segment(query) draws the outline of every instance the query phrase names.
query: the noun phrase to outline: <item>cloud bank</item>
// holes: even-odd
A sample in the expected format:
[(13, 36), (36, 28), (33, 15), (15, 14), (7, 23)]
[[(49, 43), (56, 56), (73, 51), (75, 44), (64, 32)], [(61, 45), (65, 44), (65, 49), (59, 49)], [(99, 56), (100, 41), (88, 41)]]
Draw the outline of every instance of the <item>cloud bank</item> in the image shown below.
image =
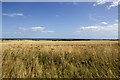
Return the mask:
[(45, 27), (38, 26), (36, 27), (31, 27), (27, 28), (23, 27), (18, 28), (22, 31), (27, 32), (39, 32), (40, 33), (45, 32), (49, 33), (54, 32), (56, 32), (51, 30), (46, 30)]
[(94, 4), (93, 5), (93, 6), (102, 5), (108, 2), (112, 2), (111, 3), (108, 7), (107, 5), (107, 8), (110, 9), (113, 7), (119, 6), (118, 5), (120, 1), (120, 0), (99, 0)]
[(20, 16), (24, 16), (24, 14), (22, 13), (4, 13), (1, 15), (11, 17)]
[(96, 25), (90, 26), (80, 27), (80, 30), (86, 30), (99, 31), (110, 31), (110, 32), (114, 31), (118, 31), (118, 24), (114, 23), (114, 24), (104, 26), (100, 25)]
[(98, 37), (107, 38), (118, 38), (118, 23), (116, 22), (112, 24), (108, 24), (107, 22), (101, 22), (100, 24), (94, 25), (83, 26), (79, 27), (77, 31), (76, 32), (80, 35), (86, 34), (86, 36), (91, 36), (89, 37), (93, 36), (96, 37), (100, 38)]

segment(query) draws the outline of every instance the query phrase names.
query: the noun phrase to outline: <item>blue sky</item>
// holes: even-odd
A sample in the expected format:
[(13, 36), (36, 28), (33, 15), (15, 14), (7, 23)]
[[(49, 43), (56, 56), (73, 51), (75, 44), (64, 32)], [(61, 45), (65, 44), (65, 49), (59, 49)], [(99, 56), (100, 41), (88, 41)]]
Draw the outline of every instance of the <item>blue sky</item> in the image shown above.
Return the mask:
[(3, 37), (8, 38), (70, 38), (89, 39), (102, 39), (117, 38), (118, 36), (118, 24), (117, 26), (118, 20), (118, 8), (117, 6), (111, 7), (111, 3), (100, 4), (93, 2), (81, 2), (77, 3), (73, 2), (10, 2), (3, 2), (2, 7), (2, 17), (3, 29), (2, 31)]

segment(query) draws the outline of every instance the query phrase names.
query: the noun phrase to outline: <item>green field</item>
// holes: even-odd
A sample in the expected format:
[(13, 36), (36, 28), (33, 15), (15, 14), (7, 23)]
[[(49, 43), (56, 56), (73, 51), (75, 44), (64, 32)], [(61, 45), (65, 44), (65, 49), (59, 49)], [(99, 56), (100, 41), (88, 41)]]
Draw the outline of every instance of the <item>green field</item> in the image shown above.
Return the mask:
[(118, 64), (119, 62), (118, 56), (119, 52), (118, 47), (119, 49), (118, 41), (31, 41), (28, 40), (24, 41), (4, 41), (0, 44), (2, 44), (2, 56), (3, 60), (2, 65), (2, 77), (5, 78), (116, 78), (120, 77), (119, 72), (120, 74), (120, 69)]

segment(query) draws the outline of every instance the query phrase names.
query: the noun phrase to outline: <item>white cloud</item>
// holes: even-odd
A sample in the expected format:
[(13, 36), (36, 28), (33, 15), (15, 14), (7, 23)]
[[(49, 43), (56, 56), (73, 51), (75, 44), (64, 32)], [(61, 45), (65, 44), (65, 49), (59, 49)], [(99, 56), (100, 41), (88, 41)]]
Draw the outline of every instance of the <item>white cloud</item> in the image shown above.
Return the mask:
[(80, 30), (97, 30), (98, 28), (98, 26), (89, 26), (85, 27), (80, 27)]
[(111, 9), (113, 7), (119, 6), (118, 5), (120, 1), (120, 0), (114, 0), (111, 5), (106, 8)]
[(43, 27), (31, 27), (31, 29), (30, 27), (31, 31), (36, 32), (40, 32), (44, 31), (45, 28)]
[(1, 15), (11, 17), (20, 16), (24, 16), (24, 14), (22, 13), (4, 13)]
[(91, 38), (91, 37), (96, 39), (97, 38), (104, 38), (109, 39), (107, 38), (112, 39), (113, 38), (117, 39), (118, 37), (118, 23), (116, 22), (112, 24), (101, 25), (101, 24), (94, 25), (82, 26), (78, 28), (76, 32), (78, 36), (82, 36), (84, 38)]
[(120, 0), (99, 0), (94, 4), (92, 5), (94, 6), (101, 5), (107, 3), (107, 2), (111, 2), (112, 3), (108, 6), (107, 7), (108, 9), (112, 9), (110, 8), (118, 6)]
[(101, 24), (107, 25), (109, 23), (105, 22), (101, 22)]
[(96, 0), (98, 1), (94, 4), (92, 5), (95, 6), (104, 4), (110, 0)]
[(114, 32), (118, 31), (118, 23), (115, 23), (113, 24), (100, 25), (96, 25), (88, 26), (84, 26), (80, 27), (78, 31), (76, 32), (80, 32), (82, 30), (97, 31), (107, 31)]
[(31, 32), (41, 32), (39, 33), (46, 32), (51, 33), (52, 32), (56, 32), (51, 30), (46, 30), (45, 27), (38, 26), (36, 27), (31, 27), (27, 28), (21, 27), (19, 29), (25, 32), (28, 32), (26, 31)]

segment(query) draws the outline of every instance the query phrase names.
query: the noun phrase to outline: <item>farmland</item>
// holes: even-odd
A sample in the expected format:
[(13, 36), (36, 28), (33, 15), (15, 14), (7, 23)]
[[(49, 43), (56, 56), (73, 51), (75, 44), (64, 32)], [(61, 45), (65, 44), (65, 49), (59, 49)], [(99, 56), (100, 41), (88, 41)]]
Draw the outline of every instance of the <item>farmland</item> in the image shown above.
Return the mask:
[(118, 47), (119, 49), (118, 41), (42, 41), (22, 40), (19, 41), (15, 40), (8, 40), (10, 41), (4, 40), (6, 41), (2, 41), (2, 77), (5, 78), (118, 78), (120, 75), (119, 76), (120, 71), (118, 63), (119, 63), (119, 55), (118, 57), (119, 52)]

